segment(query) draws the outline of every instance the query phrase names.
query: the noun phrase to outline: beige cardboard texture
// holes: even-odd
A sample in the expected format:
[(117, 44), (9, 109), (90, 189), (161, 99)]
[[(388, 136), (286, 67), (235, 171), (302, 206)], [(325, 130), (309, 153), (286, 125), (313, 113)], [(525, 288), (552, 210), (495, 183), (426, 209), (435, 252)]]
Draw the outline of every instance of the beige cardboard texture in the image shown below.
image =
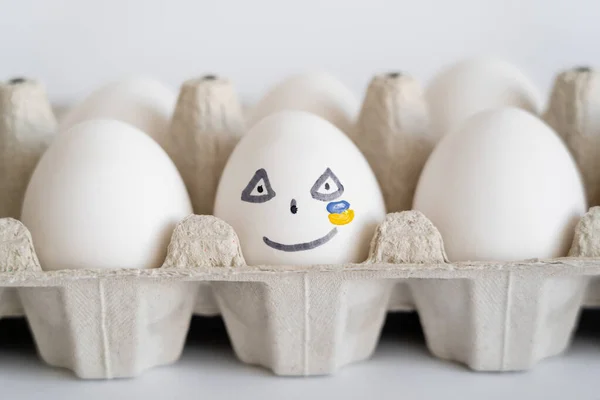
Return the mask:
[[(600, 205), (600, 118), (600, 73), (588, 67), (577, 67), (559, 73), (555, 79), (550, 98), (548, 108), (544, 115), (544, 119), (562, 138), (574, 157), (581, 171), (585, 186), (589, 205), (594, 206)], [(585, 301), (588, 306), (600, 306), (600, 278), (591, 282)]]
[(211, 317), (209, 316), (216, 316), (220, 313), (218, 304), (214, 295), (212, 287), (209, 283), (199, 283), (199, 288), (195, 305), (194, 306), (194, 315)]
[(226, 161), (242, 135), (244, 124), (242, 110), (234, 89), (229, 81), (212, 76), (185, 81), (182, 85), (168, 136), (165, 145), (165, 149), (176, 165), (188, 189), (195, 214), (212, 214), (217, 186)]
[(64, 286), (40, 288), (22, 288), (18, 291), (41, 356), (48, 364), (71, 369), (81, 378), (109, 378), (134, 376), (151, 367), (175, 362), (180, 356), (187, 332), (198, 285), (188, 282), (154, 282), (131, 279), (106, 281), (101, 279), (72, 282)]
[[(175, 229), (164, 266), (153, 270), (67, 270), (44, 272), (39, 268), (28, 231), (19, 221), (7, 218), (0, 221), (1, 290), (17, 288), (41, 356), (48, 364), (69, 368), (82, 378), (107, 378), (136, 376), (148, 368), (175, 362), (180, 355), (198, 291), (198, 282), (210, 283), (237, 355), (242, 361), (264, 366), (281, 375), (316, 375), (332, 373), (344, 365), (368, 358), (375, 348), (394, 286), (401, 282), (408, 284), (422, 322), (428, 345), (434, 355), (463, 363), (474, 369), (499, 371), (528, 369), (541, 359), (560, 353), (568, 346), (589, 277), (600, 274), (597, 258), (571, 258), (504, 263), (447, 263), (441, 236), (435, 227), (418, 211), (389, 214), (378, 228), (372, 241), (369, 259), (363, 264), (306, 266), (245, 266), (235, 231), (229, 225), (212, 216), (189, 216)], [(577, 227), (571, 257), (599, 247), (600, 207), (595, 207), (585, 216)]]
[(0, 318), (7, 317), (17, 317), (25, 315), (18, 297), (18, 293), (16, 288), (0, 288)]
[(585, 67), (581, 67), (568, 70), (561, 73), (556, 77), (549, 102), (548, 108), (544, 115), (546, 121), (562, 138), (577, 162), (584, 180), (589, 206), (595, 206), (600, 205), (600, 118), (600, 73)]
[(415, 309), (414, 300), (410, 292), (410, 288), (407, 282), (398, 282), (395, 286), (392, 292), (388, 306), (388, 312), (412, 311)]
[(51, 107), (48, 101), (44, 87), (40, 84), (34, 81), (17, 78), (5, 83), (0, 82), (0, 193), (0, 217), (20, 218), (21, 207), (28, 182), (39, 159), (50, 143), (56, 129), (56, 121)]
[(425, 101), (422, 89), (418, 82), (409, 76), (397, 73), (383, 75), (375, 76), (369, 84), (356, 127), (349, 135), (367, 159), (380, 184), (388, 212), (404, 211), (412, 208), (413, 195), (422, 169), (435, 143), (429, 133), (427, 105)]

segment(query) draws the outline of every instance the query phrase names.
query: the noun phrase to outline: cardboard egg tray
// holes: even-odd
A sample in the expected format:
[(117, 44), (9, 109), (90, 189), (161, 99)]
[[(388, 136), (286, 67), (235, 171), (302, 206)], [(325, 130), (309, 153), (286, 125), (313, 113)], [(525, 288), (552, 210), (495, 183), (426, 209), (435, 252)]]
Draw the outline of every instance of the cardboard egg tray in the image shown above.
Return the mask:
[(0, 219), (0, 309), (3, 316), (26, 315), (41, 357), (49, 365), (68, 368), (81, 378), (133, 377), (152, 367), (176, 362), (181, 354), (192, 314), (221, 314), (237, 356), (242, 362), (264, 366), (279, 375), (327, 375), (348, 364), (369, 358), (375, 349), (387, 311), (415, 308), (420, 317), (429, 350), (439, 358), (460, 362), (477, 371), (506, 371), (530, 369), (543, 358), (559, 354), (567, 348), (582, 305), (598, 305), (599, 287), (586, 292), (591, 278), (600, 274), (600, 258), (594, 258), (600, 250), (600, 207), (594, 207), (577, 225), (570, 258), (502, 263), (482, 262), (448, 263), (440, 233), (424, 215), (416, 211), (389, 214), (373, 236), (368, 260), (361, 264), (300, 266), (246, 266), (234, 230), (224, 222), (212, 216), (189, 216), (176, 227), (163, 266), (157, 269), (83, 270), (41, 271), (27, 227), (13, 218)]
[[(182, 353), (191, 315), (222, 315), (236, 355), (245, 363), (261, 365), (280, 375), (328, 375), (345, 365), (367, 359), (374, 352), (387, 311), (417, 310), (429, 349), (438, 358), (460, 362), (474, 370), (493, 371), (527, 370), (543, 359), (563, 352), (568, 347), (581, 307), (600, 306), (600, 207), (595, 207), (578, 223), (568, 258), (514, 262), (448, 262), (440, 234), (428, 219), (416, 210), (389, 214), (374, 234), (368, 259), (362, 264), (295, 266), (246, 266), (236, 234), (230, 226), (213, 216), (190, 216), (175, 228), (164, 265), (158, 269), (80, 270), (42, 271), (27, 228), (14, 218), (0, 218), (0, 317), (26, 316), (41, 358), (50, 365), (71, 369), (78, 377), (102, 379), (137, 376), (148, 368), (176, 362)], [(388, 211), (410, 209), (419, 174), (435, 143), (429, 135), (427, 105), (420, 86), (411, 76), (393, 73), (374, 77), (368, 88), (355, 129), (346, 132), (365, 155), (380, 182)], [(244, 131), (244, 118), (233, 86), (227, 80), (204, 77), (183, 83), (164, 147), (177, 166), (191, 195), (196, 213), (211, 214), (218, 177), (234, 145)], [(1, 216), (18, 217), (28, 177), (56, 130), (56, 121), (41, 84), (30, 81), (14, 80), (0, 86), (0, 152), (7, 163), (2, 188)], [(593, 110), (600, 110), (595, 88), (600, 74), (577, 68), (558, 75), (545, 119), (564, 139), (584, 175), (591, 205), (600, 204), (594, 189), (599, 180), (596, 149), (599, 135)]]

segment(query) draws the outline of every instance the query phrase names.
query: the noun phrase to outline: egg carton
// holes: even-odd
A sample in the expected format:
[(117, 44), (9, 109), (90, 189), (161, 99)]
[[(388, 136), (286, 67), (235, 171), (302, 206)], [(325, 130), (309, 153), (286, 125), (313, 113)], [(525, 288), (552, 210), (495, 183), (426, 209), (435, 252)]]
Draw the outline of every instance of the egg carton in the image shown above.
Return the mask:
[[(373, 353), (387, 311), (417, 310), (430, 351), (439, 358), (460, 362), (475, 370), (492, 371), (526, 370), (542, 359), (567, 349), (581, 306), (600, 306), (600, 213), (596, 207), (582, 219), (576, 230), (570, 258), (513, 262), (447, 262), (440, 233), (420, 212), (391, 213), (375, 232), (368, 260), (362, 264), (299, 266), (246, 266), (233, 228), (212, 216), (193, 216), (177, 225), (163, 267), (152, 269), (42, 271), (26, 228), (15, 219), (0, 219), (0, 316), (26, 315), (41, 358), (50, 365), (68, 368), (81, 378), (133, 377), (152, 367), (175, 362), (181, 354), (192, 313), (210, 315), (221, 314), (237, 356), (245, 363), (261, 365), (280, 375), (326, 375), (347, 364), (368, 358)], [(433, 146), (429, 136), (427, 109), (419, 84), (408, 76), (395, 73), (376, 76), (370, 84), (355, 128), (346, 132), (366, 156), (379, 180), (388, 210), (410, 209), (419, 174)], [(183, 83), (170, 130), (173, 142), (163, 144), (183, 175), (197, 213), (211, 214), (214, 194), (221, 169), (244, 128), (244, 122), (234, 90), (228, 81), (208, 76)], [(15, 177), (9, 181), (23, 183), (46, 146), (46, 134), (55, 130), (56, 122), (41, 87), (32, 81), (0, 88), (0, 105), (4, 110), (0, 125), (0, 138), (5, 157), (15, 160)], [(546, 120), (563, 136), (585, 172), (597, 173), (598, 169), (584, 161), (576, 149), (595, 149), (589, 135), (596, 131), (584, 110), (597, 104), (589, 84), (597, 75), (576, 69), (558, 77)], [(16, 132), (44, 132), (43, 139), (33, 134), (19, 135), (31, 142), (20, 146), (31, 161), (24, 165), (14, 153)], [(3, 187), (16, 193), (4, 215), (18, 216), (22, 185), (17, 188)]]
[[(427, 106), (420, 83), (407, 74), (395, 72), (375, 76), (369, 84), (355, 129), (348, 128), (348, 134), (365, 155), (380, 181), (388, 210), (405, 210), (411, 208), (415, 189), (421, 170), (435, 143), (429, 135)], [(232, 149), (244, 130), (244, 116), (233, 85), (226, 79), (214, 76), (206, 76), (187, 80), (182, 84), (169, 134), (174, 141), (166, 146), (191, 191), (196, 213), (211, 214), (218, 177)], [(596, 149), (598, 139), (593, 110), (600, 104), (596, 97), (600, 74), (588, 68), (577, 67), (557, 75), (544, 119), (562, 136), (577, 159), (586, 179), (586, 187), (590, 188), (590, 204), (600, 204), (595, 184), (599, 182)], [(6, 129), (0, 124), (0, 138), (6, 158), (12, 158), (15, 177), (30, 175), (37, 159), (45, 149), (57, 124), (42, 84), (31, 80), (15, 79), (4, 85), (0, 84), (0, 108), (6, 116), (0, 122), (6, 124)], [(219, 308), (209, 283), (202, 283), (199, 289), (194, 311), (195, 315), (210, 316), (219, 314)], [(398, 282), (392, 293), (388, 311), (411, 311), (416, 307), (407, 282)], [(16, 195), (0, 203), (0, 207), (6, 207), (0, 214), (18, 217), (26, 178), (7, 180), (18, 183), (19, 187), (3, 187), (4, 192)], [(16, 290), (8, 289), (0, 296), (0, 317), (24, 315)], [(591, 284), (584, 303), (588, 307), (600, 306), (600, 280)], [(16, 127), (20, 133), (20, 148), (15, 147)], [(188, 152), (199, 157), (180, 157)]]
[(421, 320), (428, 348), (437, 358), (456, 361), (480, 371), (527, 370), (543, 359), (561, 353), (568, 347), (591, 278), (600, 273), (600, 236), (600, 207), (593, 208), (582, 219), (576, 229), (570, 257), (547, 260), (530, 260), (518, 262), (448, 262), (440, 233), (424, 215), (416, 211), (389, 214), (374, 234), (368, 260), (361, 264), (298, 266), (246, 266), (234, 229), (216, 217), (192, 215), (176, 226), (164, 264), (159, 269), (79, 270), (42, 271), (26, 226), (11, 218), (0, 219), (0, 297), (3, 309), (18, 313), (20, 303), (32, 331), (41, 358), (49, 365), (68, 368), (81, 378), (135, 377), (150, 367), (174, 363), (181, 355), (192, 314), (199, 299), (212, 292), (223, 318), (234, 349), (240, 361), (265, 367), (280, 375), (328, 375), (343, 366), (369, 358), (374, 351), (390, 304), (415, 306)]
[[(211, 285), (207, 282), (199, 283), (199, 287), (195, 304), (193, 310), (193, 316), (212, 317), (220, 315), (219, 306), (213, 292)], [(409, 283), (403, 282), (398, 282), (393, 289), (388, 306), (388, 312), (410, 312), (415, 310), (415, 303), (410, 291)], [(21, 317), (25, 315), (16, 288), (7, 288), (0, 292), (0, 318), (15, 317)], [(584, 308), (596, 308), (600, 307), (600, 278), (592, 280), (585, 295), (583, 305)]]

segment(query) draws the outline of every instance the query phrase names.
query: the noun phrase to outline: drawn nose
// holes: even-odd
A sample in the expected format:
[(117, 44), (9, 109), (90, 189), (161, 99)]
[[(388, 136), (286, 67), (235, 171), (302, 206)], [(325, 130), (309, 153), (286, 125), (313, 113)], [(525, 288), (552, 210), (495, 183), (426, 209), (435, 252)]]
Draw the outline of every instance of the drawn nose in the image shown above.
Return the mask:
[(298, 211), (297, 203), (295, 199), (292, 199), (290, 205), (290, 210), (292, 214), (296, 214)]

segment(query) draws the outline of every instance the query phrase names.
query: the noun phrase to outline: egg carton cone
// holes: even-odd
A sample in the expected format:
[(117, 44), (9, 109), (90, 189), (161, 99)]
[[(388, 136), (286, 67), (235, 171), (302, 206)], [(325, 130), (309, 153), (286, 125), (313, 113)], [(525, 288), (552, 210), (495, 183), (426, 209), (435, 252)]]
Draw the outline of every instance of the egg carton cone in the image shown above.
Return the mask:
[(189, 80), (182, 84), (165, 146), (167, 152), (176, 165), (188, 189), (195, 214), (212, 215), (217, 186), (226, 162), (233, 149), (241, 137), (244, 127), (244, 119), (241, 106), (233, 86), (228, 80), (210, 75)]
[[(588, 203), (592, 206), (600, 206), (600, 120), (597, 116), (600, 112), (600, 73), (588, 67), (577, 67), (558, 73), (555, 79), (550, 98), (548, 107), (544, 115), (545, 120), (562, 138), (574, 157), (581, 171), (587, 193)], [(600, 279), (596, 279), (591, 282), (585, 301), (587, 305), (594, 307), (600, 306)]]
[[(228, 157), (241, 137), (245, 125), (243, 111), (233, 85), (226, 79), (211, 75), (207, 75), (202, 77), (188, 80), (182, 84), (168, 135), (166, 139), (165, 148), (177, 167), (188, 189), (195, 214), (213, 214), (214, 200), (218, 183)], [(195, 314), (206, 316), (218, 315), (219, 311), (210, 284), (200, 284), (197, 302), (194, 308)]]
[(412, 209), (412, 202), (418, 179), (426, 161), (433, 148), (435, 141), (429, 133), (429, 117), (423, 91), (419, 83), (410, 76), (399, 73), (376, 75), (369, 84), (356, 127), (349, 135), (368, 161), (380, 184), (388, 212), (406, 211)]
[(600, 109), (600, 73), (586, 67), (578, 67), (560, 73), (555, 79), (547, 109), (543, 116), (545, 120), (562, 138), (577, 162), (582, 174), (590, 206), (600, 205), (600, 120), (598, 116)]
[[(570, 256), (589, 257), (599, 257), (600, 253), (600, 239), (598, 239), (597, 232), (600, 232), (600, 218), (582, 218), (579, 224), (574, 243), (569, 254)], [(586, 307), (595, 308), (600, 307), (600, 278), (595, 277), (590, 280), (584, 299), (584, 303)], [(597, 206), (592, 209), (597, 209)]]
[[(410, 76), (399, 72), (375, 75), (368, 86), (355, 128), (348, 134), (364, 155), (376, 176), (382, 192), (388, 212), (398, 212), (412, 209), (413, 197), (420, 174), (428, 157), (433, 149), (435, 142), (430, 133), (428, 109), (421, 84)], [(415, 309), (408, 284), (400, 282), (393, 289), (388, 311), (406, 311)]]
[(190, 216), (176, 226), (164, 264), (158, 269), (80, 270), (42, 271), (35, 253), (29, 232), (20, 221), (8, 218), (0, 220), (0, 291), (16, 290), (31, 328), (41, 358), (50, 365), (68, 368), (81, 378), (101, 378), (134, 377), (151, 367), (174, 363), (180, 356), (201, 284), (210, 285), (237, 356), (242, 362), (263, 366), (280, 375), (320, 375), (333, 373), (345, 365), (369, 358), (376, 346), (394, 290), (399, 284), (407, 285), (422, 323), (428, 347), (436, 357), (460, 362), (475, 370), (494, 371), (527, 370), (544, 358), (559, 354), (567, 348), (580, 311), (589, 278), (600, 275), (600, 207), (594, 207), (583, 217), (576, 230), (570, 255), (565, 258), (504, 263), (494, 262), (448, 263), (441, 235), (424, 215), (416, 211), (389, 214), (377, 229), (371, 244), (368, 260), (361, 264), (296, 266), (247, 266), (242, 255), (237, 235), (229, 225), (214, 216)]
[(46, 94), (44, 87), (38, 82), (21, 78), (16, 78), (6, 82), (0, 82), (0, 158), (2, 162), (0, 166), (0, 217), (19, 218), (24, 195), (30, 177), (39, 159), (50, 143), (56, 129), (56, 120)]

